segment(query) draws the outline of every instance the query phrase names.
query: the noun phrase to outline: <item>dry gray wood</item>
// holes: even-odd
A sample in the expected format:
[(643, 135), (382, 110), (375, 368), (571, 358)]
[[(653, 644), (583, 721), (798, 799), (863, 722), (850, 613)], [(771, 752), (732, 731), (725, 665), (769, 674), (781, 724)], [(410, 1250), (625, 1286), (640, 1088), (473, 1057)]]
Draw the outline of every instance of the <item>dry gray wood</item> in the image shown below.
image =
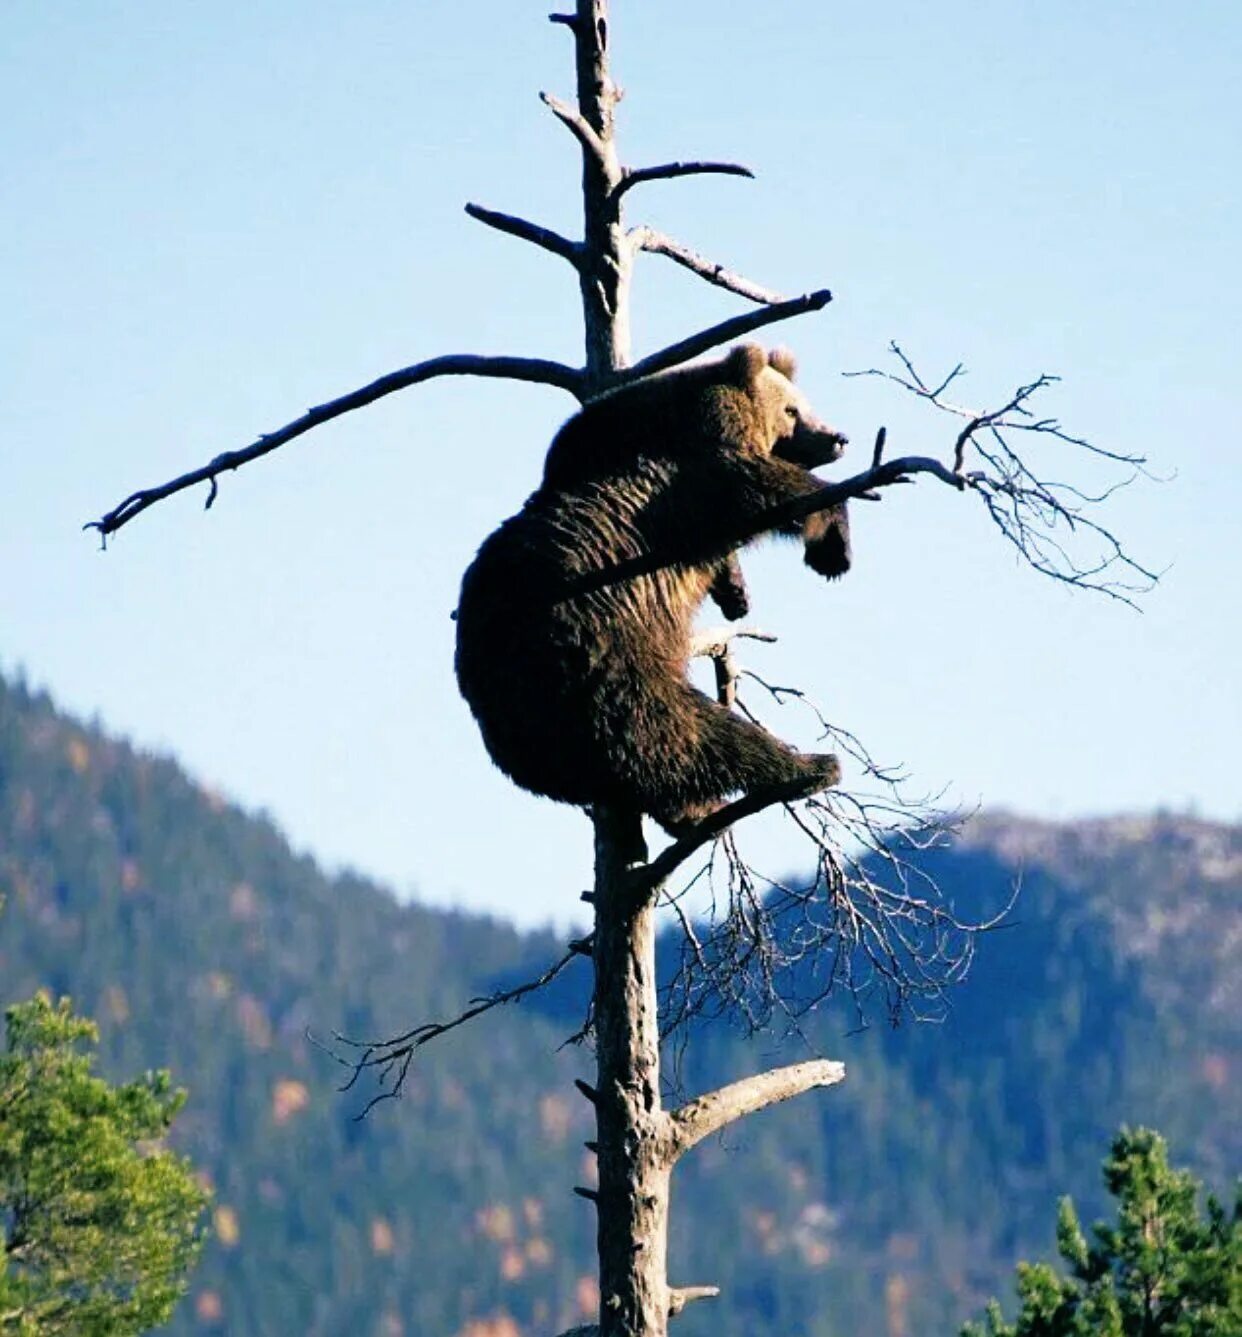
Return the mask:
[(779, 305), (789, 299), (740, 276), (661, 232), (646, 226), (634, 229), (629, 235), (635, 250), (664, 255), (709, 282), (761, 305), (774, 306)]
[(475, 220), (541, 247), (567, 260), (576, 267), (578, 263), (580, 248), (578, 244), (543, 226), (516, 216), (489, 209), (476, 203), (466, 203), (465, 212)]
[[(590, 902), (594, 908), (595, 1022), (597, 1078), (593, 1092), (599, 1184), (596, 1199), (600, 1294), (599, 1337), (665, 1337), (669, 1317), (680, 1312), (689, 1301), (718, 1293), (713, 1285), (671, 1289), (666, 1275), (670, 1176), (677, 1157), (709, 1128), (840, 1076), (811, 1064), (779, 1079), (756, 1078), (708, 1096), (670, 1117), (661, 1103), (654, 908), (665, 877), (732, 821), (795, 793), (743, 798), (647, 863), (639, 814), (599, 807), (594, 811), (596, 871)], [(822, 308), (832, 297), (826, 289), (786, 301), (646, 228), (626, 235), (621, 206), (626, 189), (639, 182), (705, 171), (745, 172), (731, 164), (676, 164), (630, 173), (620, 165), (614, 138), (617, 91), (609, 73), (607, 0), (577, 0), (574, 14), (551, 16), (574, 33), (578, 100), (577, 111), (544, 94), (544, 101), (574, 134), (582, 150), (583, 240), (576, 253), (583, 307), (586, 359), (583, 384), (587, 397), (624, 379), (668, 368), (772, 322)], [(644, 245), (670, 256), (700, 276), (763, 305), (762, 309), (698, 332), (629, 367), (629, 296), (633, 258)]]
[(582, 398), (581, 375), (577, 370), (556, 362), (534, 358), (462, 354), (440, 356), (391, 372), (349, 393), (307, 410), (302, 416), (276, 430), (261, 435), (249, 446), (216, 455), (209, 463), (158, 486), (135, 491), (99, 519), (83, 527), (98, 531), (103, 541), (158, 501), (204, 482), (211, 486), (206, 504), (209, 509), (215, 499), (219, 476), (261, 457), (318, 426), (400, 390), (439, 376), (460, 375), (514, 379), (556, 386)]
[(695, 160), (673, 162), (637, 169), (623, 168), (623, 178), (617, 189), (618, 196), (634, 186), (647, 181), (662, 180), (691, 175), (712, 174), (722, 174), (753, 179), (755, 173), (743, 164), (728, 162)]
[(813, 1089), (838, 1084), (845, 1079), (845, 1067), (842, 1063), (826, 1060), (813, 1060), (753, 1075), (690, 1101), (669, 1116), (672, 1128), (670, 1155), (674, 1161), (706, 1137), (740, 1118)]
[(634, 848), (635, 815), (602, 808), (596, 812), (595, 949), (596, 1111), (599, 1177), (597, 1223), (601, 1305), (600, 1337), (659, 1337), (666, 1332), (670, 1301), (666, 1263), (670, 1174), (668, 1117), (662, 1109), (655, 959), (655, 900), (648, 896), (637, 902), (630, 896), (630, 853)]

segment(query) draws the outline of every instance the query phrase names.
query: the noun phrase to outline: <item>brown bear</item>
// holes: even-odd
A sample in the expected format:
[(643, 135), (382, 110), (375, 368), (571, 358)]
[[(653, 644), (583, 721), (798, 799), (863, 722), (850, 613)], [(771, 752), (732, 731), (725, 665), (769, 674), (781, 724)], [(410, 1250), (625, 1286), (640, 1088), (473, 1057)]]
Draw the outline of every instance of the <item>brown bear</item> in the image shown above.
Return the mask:
[[(494, 761), (517, 785), (575, 805), (609, 804), (646, 813), (676, 833), (735, 795), (802, 779), (836, 783), (840, 766), (832, 755), (802, 755), (696, 690), (686, 681), (693, 617), (709, 593), (733, 582), (735, 549), (769, 508), (822, 486), (809, 469), (839, 457), (846, 439), (814, 416), (793, 382), (790, 355), (743, 344), (717, 362), (689, 366), (632, 383), (590, 402), (561, 429), (548, 451), (542, 484), (519, 511), (486, 540), (464, 577), (457, 615), (456, 676)], [(842, 575), (850, 565), (848, 517), (839, 505), (789, 530), (803, 535), (808, 565), (828, 578)]]

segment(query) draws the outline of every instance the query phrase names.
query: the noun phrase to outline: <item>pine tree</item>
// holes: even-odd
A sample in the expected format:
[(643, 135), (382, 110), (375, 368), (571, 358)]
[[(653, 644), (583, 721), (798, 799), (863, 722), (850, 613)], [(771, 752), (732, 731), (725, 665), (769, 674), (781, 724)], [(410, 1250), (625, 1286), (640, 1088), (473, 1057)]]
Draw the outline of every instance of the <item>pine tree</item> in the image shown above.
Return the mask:
[(29, 1337), (71, 1333), (83, 1337), (122, 1337), (163, 1323), (171, 1314), (202, 1241), (200, 1218), (208, 1197), (184, 1159), (158, 1146), (186, 1095), (171, 1087), (168, 1072), (153, 1072), (132, 1083), (114, 1087), (92, 1073), (93, 1055), (79, 1050), (98, 1042), (95, 1023), (73, 1014), (67, 998), (55, 1004), (44, 993), (6, 1010), (7, 1050), (0, 1058), (0, 1332)]
[(1209, 1196), (1204, 1217), (1197, 1209), (1201, 1186), (1188, 1171), (1170, 1169), (1165, 1141), (1150, 1129), (1121, 1129), (1102, 1168), (1106, 1186), (1118, 1203), (1117, 1225), (1097, 1224), (1089, 1245), (1070, 1197), (1060, 1201), (1057, 1228), (1058, 1250), (1070, 1272), (1061, 1277), (1049, 1263), (1019, 1263), (1016, 1284), (1022, 1307), (1014, 1323), (1007, 1323), (996, 1300), (988, 1306), (985, 1323), (967, 1323), (961, 1337), (1237, 1337), (1242, 1331), (1242, 1190), (1231, 1213)]

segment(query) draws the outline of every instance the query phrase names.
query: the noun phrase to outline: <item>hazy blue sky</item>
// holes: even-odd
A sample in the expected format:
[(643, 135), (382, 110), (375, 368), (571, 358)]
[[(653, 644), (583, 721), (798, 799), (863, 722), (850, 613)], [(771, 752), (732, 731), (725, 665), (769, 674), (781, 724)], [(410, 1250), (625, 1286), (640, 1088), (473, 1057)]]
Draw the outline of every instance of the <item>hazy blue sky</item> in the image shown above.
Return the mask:
[[(581, 814), (520, 794), (491, 768), (452, 680), (452, 610), (461, 572), (486, 532), (523, 501), (569, 400), (552, 389), (487, 382), (433, 382), (349, 417), (228, 478), (210, 515), (200, 494), (164, 503), (121, 534), (105, 556), (78, 527), (136, 487), (160, 482), (387, 370), (445, 350), (579, 357), (576, 288), (565, 265), (465, 218), (468, 198), (576, 231), (577, 148), (535, 94), (573, 91), (568, 34), (546, 23), (547, 0), (188, 3), (10, 0), (0, 21), (0, 101), (5, 131), (0, 352), (0, 661), (141, 744), (173, 752), (202, 780), (273, 814), (298, 845), (423, 895), (536, 920), (570, 915), (589, 876), (589, 826)], [(1238, 377), (1242, 11), (1233, 3), (677, 3), (616, 2), (613, 21), (622, 157), (633, 165), (682, 156), (732, 156), (757, 169), (756, 183), (711, 178), (644, 187), (630, 197), (629, 221), (649, 221), (773, 288), (832, 287), (833, 305), (772, 334), (797, 349), (811, 401), (863, 443), (883, 421), (900, 451), (945, 450), (953, 431), (878, 384), (838, 375), (879, 361), (894, 337), (931, 373), (965, 361), (961, 398), (988, 405), (1042, 370), (1064, 375), (1046, 408), (1104, 446), (1145, 453), (1176, 481), (1123, 493), (1108, 516), (1138, 556), (1170, 571), (1141, 614), (1054, 586), (1018, 565), (975, 506), (926, 481), (855, 515), (856, 574), (834, 589), (820, 585), (787, 547), (747, 556), (758, 620), (782, 639), (752, 659), (778, 680), (803, 685), (886, 759), (962, 799), (1058, 817), (1167, 805), (1235, 819), (1240, 814)], [(744, 307), (651, 256), (636, 282), (635, 355)]]

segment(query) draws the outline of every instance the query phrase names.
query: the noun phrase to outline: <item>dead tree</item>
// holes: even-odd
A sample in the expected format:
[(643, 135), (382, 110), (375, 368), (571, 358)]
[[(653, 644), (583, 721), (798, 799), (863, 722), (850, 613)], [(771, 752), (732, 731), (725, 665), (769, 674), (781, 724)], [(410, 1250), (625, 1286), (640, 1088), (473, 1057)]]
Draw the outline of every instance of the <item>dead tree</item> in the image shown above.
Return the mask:
[[(680, 1158), (702, 1139), (750, 1113), (844, 1078), (843, 1065), (820, 1058), (768, 1071), (665, 1110), (656, 968), (656, 908), (667, 901), (684, 929), (684, 955), (666, 996), (665, 1030), (694, 1014), (732, 1007), (758, 1028), (779, 1008), (791, 1021), (841, 983), (857, 997), (878, 985), (892, 1014), (940, 991), (965, 971), (979, 925), (959, 924), (941, 903), (910, 855), (942, 838), (952, 824), (906, 803), (898, 778), (876, 766), (850, 734), (820, 718), (821, 726), (880, 788), (880, 798), (844, 793), (814, 797), (799, 789), (741, 798), (648, 860), (638, 812), (595, 810), (594, 930), (534, 981), (475, 1002), (459, 1016), (369, 1044), (337, 1037), (353, 1076), (378, 1075), (381, 1100), (397, 1093), (421, 1046), (488, 1011), (542, 987), (579, 957), (593, 960), (596, 984), (585, 1033), (594, 1035), (596, 1082), (578, 1084), (595, 1111), (598, 1188), (579, 1190), (596, 1208), (601, 1308), (598, 1326), (574, 1331), (613, 1337), (659, 1337), (689, 1301), (718, 1293), (714, 1285), (670, 1287), (666, 1267), (670, 1175)], [(163, 485), (136, 491), (91, 525), (104, 542), (155, 502), (204, 482), (209, 508), (218, 496), (219, 478), (336, 417), (434, 377), (452, 375), (515, 379), (555, 386), (583, 401), (627, 381), (672, 367), (777, 322), (825, 308), (832, 296), (825, 287), (789, 299), (753, 283), (653, 229), (623, 223), (623, 207), (636, 186), (697, 174), (753, 175), (740, 163), (685, 160), (634, 169), (622, 164), (616, 142), (606, 0), (576, 0), (574, 12), (550, 15), (573, 36), (577, 79), (576, 107), (545, 93), (542, 100), (577, 141), (582, 159), (583, 233), (579, 240), (475, 203), (465, 206), (471, 218), (548, 251), (576, 273), (583, 309), (586, 359), (580, 368), (531, 357), (447, 355), (391, 372)], [(885, 460), (882, 428), (868, 468), (767, 516), (739, 541), (850, 498), (878, 499), (884, 489), (925, 475), (982, 501), (994, 522), (1031, 565), (1045, 574), (1126, 600), (1154, 580), (1085, 509), (1100, 497), (1038, 476), (1009, 442), (1013, 432), (1030, 434), (1142, 470), (1142, 459), (1101, 451), (1033, 412), (1029, 402), (1055, 378), (1040, 375), (991, 412), (962, 408), (944, 398), (962, 368), (931, 384), (895, 344), (899, 370), (855, 372), (886, 377), (962, 423), (944, 459), (914, 455)], [(663, 255), (755, 307), (631, 363), (629, 314), (631, 270), (641, 253)], [(816, 875), (810, 887), (763, 883), (739, 853), (730, 827), (760, 810), (782, 804), (815, 851)], [(668, 880), (687, 860), (710, 850), (702, 876), (725, 878), (724, 909), (705, 930), (685, 913)], [(733, 644), (744, 631), (706, 635), (700, 649), (715, 662), (720, 700), (733, 706), (739, 674)], [(814, 996), (796, 1001), (782, 990), (781, 972), (809, 957), (825, 963)], [(649, 561), (591, 575), (593, 584), (626, 579), (660, 565), (657, 553)], [(800, 692), (744, 675), (775, 701), (805, 700)], [(1095, 547), (1085, 558), (1073, 545), (1083, 540)]]

